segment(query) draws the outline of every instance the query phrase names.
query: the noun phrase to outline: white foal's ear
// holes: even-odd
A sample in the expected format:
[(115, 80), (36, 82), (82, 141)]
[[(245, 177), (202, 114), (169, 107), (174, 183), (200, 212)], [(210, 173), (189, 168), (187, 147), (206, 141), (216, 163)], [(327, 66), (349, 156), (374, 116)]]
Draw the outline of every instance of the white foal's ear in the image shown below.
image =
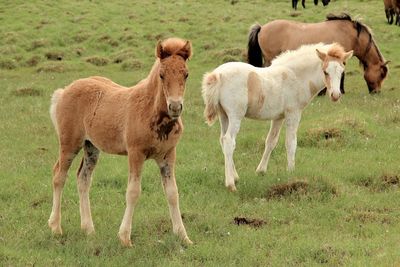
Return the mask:
[(353, 50), (350, 51), (344, 54), (344, 60), (343, 61), (345, 62), (352, 57), (353, 53)]
[(320, 52), (317, 48), (316, 50), (317, 54), (319, 58), (323, 61), (325, 60), (326, 56), (326, 54), (322, 52)]

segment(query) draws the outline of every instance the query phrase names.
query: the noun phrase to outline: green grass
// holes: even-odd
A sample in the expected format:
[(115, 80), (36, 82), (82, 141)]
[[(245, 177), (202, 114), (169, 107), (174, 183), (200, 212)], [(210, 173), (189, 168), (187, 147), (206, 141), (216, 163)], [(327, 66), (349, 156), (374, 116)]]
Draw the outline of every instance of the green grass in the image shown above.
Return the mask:
[[(252, 266), (378, 266), (400, 265), (400, 194), (398, 180), (400, 176), (400, 88), (397, 82), (400, 72), (399, 27), (387, 25), (382, 1), (332, 1), (328, 7), (316, 6), (307, 0), (307, 9), (292, 11), (290, 1), (239, 1), (233, 6), (230, 1), (58, 1), (2, 1), (0, 9), (0, 266), (126, 266), (222, 266), (229, 265)], [(147, 75), (154, 61), (154, 51), (156, 40), (173, 36), (191, 39), (195, 53), (189, 64), (190, 76), (187, 84), (184, 115), (185, 133), (178, 147), (176, 172), (181, 201), (181, 209), (189, 236), (196, 244), (185, 248), (172, 233), (167, 206), (156, 165), (152, 162), (147, 163), (143, 172), (142, 195), (134, 215), (132, 235), (134, 246), (128, 250), (120, 246), (117, 235), (125, 206), (124, 196), (127, 178), (127, 161), (125, 157), (102, 154), (95, 172), (91, 193), (92, 213), (96, 230), (96, 235), (87, 236), (80, 231), (79, 206), (75, 175), (78, 159), (73, 165), (63, 194), (62, 209), (64, 236), (53, 236), (46, 223), (51, 210), (51, 169), (58, 155), (57, 140), (48, 112), (52, 92), (76, 79), (92, 75), (102, 75), (124, 85), (132, 85)], [(348, 12), (370, 26), (384, 57), (390, 61), (390, 73), (380, 95), (369, 95), (356, 58), (347, 65), (346, 92), (340, 103), (332, 103), (326, 98), (318, 98), (304, 111), (298, 134), (299, 142), (294, 173), (286, 173), (286, 153), (282, 136), (271, 158), (268, 173), (264, 176), (256, 176), (255, 171), (263, 150), (269, 122), (244, 120), (238, 137), (235, 158), (240, 178), (237, 193), (229, 193), (224, 186), (223, 156), (219, 144), (219, 126), (207, 127), (202, 116), (203, 106), (200, 89), (202, 75), (228, 60), (242, 60), (246, 48), (248, 28), (255, 22), (263, 23), (280, 18), (311, 22), (322, 21), (328, 12)], [(304, 181), (305, 188), (285, 192), (279, 196), (269, 193), (272, 189), (294, 181)], [(262, 220), (266, 223), (257, 228), (234, 224), (235, 216)], [(333, 138), (324, 139), (325, 131), (334, 131)]]

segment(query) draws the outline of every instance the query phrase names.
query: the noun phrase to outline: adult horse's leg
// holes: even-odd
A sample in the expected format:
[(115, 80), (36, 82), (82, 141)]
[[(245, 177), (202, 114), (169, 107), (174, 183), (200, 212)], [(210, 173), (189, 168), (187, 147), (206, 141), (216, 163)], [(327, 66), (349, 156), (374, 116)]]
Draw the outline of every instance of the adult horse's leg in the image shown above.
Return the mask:
[(91, 176), (97, 162), (99, 154), (99, 150), (89, 141), (85, 141), (84, 148), (84, 155), (81, 162), (77, 175), (77, 183), (80, 202), (81, 228), (83, 230), (88, 234), (94, 232), (94, 228), (92, 219), (90, 206), (89, 193), (91, 182)]
[(261, 160), (256, 170), (257, 173), (264, 173), (268, 170), (267, 169), (269, 158), (272, 152), (276, 146), (279, 139), (280, 130), (282, 126), (284, 119), (277, 119), (279, 120), (274, 120), (271, 122), (271, 126), (267, 137), (265, 143), (265, 149)]
[(297, 8), (297, 1), (299, 0), (292, 0), (292, 8), (296, 10)]
[(304, 9), (305, 7), (305, 0), (302, 0), (302, 5)]
[(132, 245), (130, 237), (131, 235), (132, 218), (134, 210), (141, 192), (141, 178), (140, 176), (144, 161), (145, 157), (141, 152), (133, 150), (128, 152), (129, 168), (129, 175), (127, 188), (126, 195), (126, 207), (122, 222), (121, 223), (118, 234), (121, 242), (123, 246), (131, 247)]
[[(52, 211), (48, 221), (48, 224), (54, 234), (62, 234), (61, 221), (61, 204), (62, 192), (67, 176), (68, 169), (69, 169), (74, 158), (81, 148), (82, 147), (76, 144), (76, 145), (60, 145), (60, 151), (59, 157), (53, 168), (53, 178), (52, 182), (53, 188), (53, 200)], [(64, 143), (61, 140), (60, 142), (62, 144)]]
[[(228, 128), (229, 122), (228, 118), (226, 114), (222, 109), (220, 112), (219, 110), (219, 120), (221, 129), (220, 138), (220, 142), (222, 150), (224, 151), (224, 147), (223, 140)], [(236, 182), (239, 178), (239, 176), (234, 165), (233, 166), (233, 171), (234, 179)]]
[(179, 236), (186, 244), (192, 244), (192, 241), (188, 237), (185, 228), (183, 224), (180, 210), (179, 205), (179, 198), (178, 189), (176, 184), (175, 173), (175, 169), (176, 149), (175, 146), (172, 150), (167, 153), (164, 160), (158, 162), (162, 179), (162, 183), (166, 197), (168, 202), (170, 215), (173, 227), (173, 232)]
[(293, 171), (295, 167), (295, 156), (297, 144), (297, 131), (301, 117), (301, 114), (299, 110), (298, 112), (296, 112), (290, 113), (286, 115), (286, 138), (285, 142), (287, 153), (287, 157), (288, 165), (287, 169), (290, 171)]
[(314, 4), (317, 5), (318, 5), (318, 0), (314, 0)]
[(235, 168), (233, 158), (233, 153), (235, 149), (235, 144), (236, 144), (235, 140), (240, 128), (240, 124), (241, 122), (239, 118), (229, 117), (229, 123), (227, 131), (223, 138), (223, 150), (225, 158), (225, 186), (231, 191), (236, 191), (234, 173)]

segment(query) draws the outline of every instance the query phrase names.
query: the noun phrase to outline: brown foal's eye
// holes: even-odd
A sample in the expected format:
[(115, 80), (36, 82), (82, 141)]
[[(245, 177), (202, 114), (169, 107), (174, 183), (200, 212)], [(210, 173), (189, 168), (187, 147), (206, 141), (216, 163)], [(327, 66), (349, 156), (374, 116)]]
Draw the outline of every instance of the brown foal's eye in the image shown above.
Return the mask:
[(186, 81), (187, 77), (188, 79), (189, 74), (187, 72), (184, 77)]
[(160, 79), (163, 80), (164, 78), (163, 74), (160, 74)]
[(328, 76), (328, 73), (325, 71), (322, 72), (325, 74), (323, 75)]

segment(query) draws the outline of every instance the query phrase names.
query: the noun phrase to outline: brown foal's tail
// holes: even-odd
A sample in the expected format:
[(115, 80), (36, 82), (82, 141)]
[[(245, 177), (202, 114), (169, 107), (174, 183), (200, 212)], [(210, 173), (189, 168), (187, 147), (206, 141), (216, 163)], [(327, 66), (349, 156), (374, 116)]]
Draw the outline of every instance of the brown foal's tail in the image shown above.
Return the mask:
[(57, 104), (63, 93), (63, 89), (57, 89), (53, 94), (51, 100), (50, 113), (51, 119), (56, 130), (58, 135), (58, 126), (56, 116), (56, 110)]
[(211, 126), (215, 121), (217, 117), (219, 108), (220, 108), (219, 99), (220, 78), (220, 74), (214, 72), (210, 73), (206, 73), (203, 78), (202, 85), (202, 94), (205, 105), (204, 115), (207, 123)]
[(250, 29), (249, 37), (248, 42), (248, 53), (247, 57), (248, 63), (252, 65), (257, 67), (261, 67), (263, 66), (263, 62), (262, 53), (258, 40), (258, 33), (259, 33), (261, 29), (261, 25), (257, 24), (254, 24)]

